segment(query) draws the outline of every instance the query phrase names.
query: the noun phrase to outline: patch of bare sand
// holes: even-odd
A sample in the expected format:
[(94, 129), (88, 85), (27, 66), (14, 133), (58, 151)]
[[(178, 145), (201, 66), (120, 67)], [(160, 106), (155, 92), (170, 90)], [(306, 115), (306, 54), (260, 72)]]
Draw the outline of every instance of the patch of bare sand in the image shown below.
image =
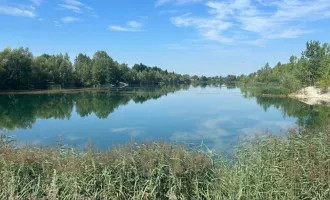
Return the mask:
[(307, 103), (305, 104), (312, 105), (323, 104), (330, 105), (330, 91), (324, 92), (322, 92), (322, 90), (318, 88), (311, 86), (312, 87), (307, 87), (300, 90), (297, 93), (289, 95), (292, 96), (290, 97), (296, 98), (302, 102)]

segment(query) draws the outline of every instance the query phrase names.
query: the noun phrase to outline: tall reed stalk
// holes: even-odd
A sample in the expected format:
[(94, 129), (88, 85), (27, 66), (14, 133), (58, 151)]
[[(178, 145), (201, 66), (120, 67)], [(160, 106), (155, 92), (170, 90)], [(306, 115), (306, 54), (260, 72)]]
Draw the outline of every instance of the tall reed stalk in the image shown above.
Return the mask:
[(299, 133), (292, 131), (286, 137), (266, 136), (247, 140), (241, 143), (230, 158), (223, 155), (216, 155), (202, 148), (190, 149), (184, 146), (166, 143), (131, 144), (117, 147), (107, 151), (97, 151), (89, 146), (84, 152), (68, 148), (53, 148), (31, 147), (17, 148), (7, 137), (2, 136), (0, 140), (0, 199), (140, 199), (144, 200), (155, 199), (241, 199), (245, 200), (254, 199), (330, 199), (330, 131), (326, 132), (318, 132), (310, 133), (306, 131)]

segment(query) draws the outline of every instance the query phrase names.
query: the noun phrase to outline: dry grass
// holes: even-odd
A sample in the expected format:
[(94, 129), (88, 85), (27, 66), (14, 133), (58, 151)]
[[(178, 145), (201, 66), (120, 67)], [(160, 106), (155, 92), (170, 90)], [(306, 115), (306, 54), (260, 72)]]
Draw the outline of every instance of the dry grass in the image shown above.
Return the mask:
[(279, 199), (330, 199), (330, 136), (326, 133), (317, 133), (311, 134), (291, 132), (287, 138), (268, 136), (242, 142), (231, 159), (221, 155), (211, 154), (202, 148), (189, 149), (183, 146), (164, 143), (131, 144), (117, 147), (111, 150), (100, 152), (88, 146), (84, 152), (68, 148), (43, 148), (35, 147), (17, 148), (3, 136), (0, 143), (0, 199), (147, 199)]

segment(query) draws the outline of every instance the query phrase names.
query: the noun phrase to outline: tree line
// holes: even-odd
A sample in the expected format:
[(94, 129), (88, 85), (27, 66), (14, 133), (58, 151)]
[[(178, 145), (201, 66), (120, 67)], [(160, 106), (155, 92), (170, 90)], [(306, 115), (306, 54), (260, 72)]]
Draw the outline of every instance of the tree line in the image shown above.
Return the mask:
[(225, 77), (219, 76), (212, 77), (183, 75), (165, 70), (158, 67), (152, 67), (142, 64), (136, 64), (130, 68), (127, 64), (118, 62), (114, 60), (104, 51), (97, 51), (92, 57), (81, 53), (76, 57), (72, 63), (68, 54), (58, 54), (54, 55), (44, 54), (34, 57), (28, 48), (19, 48), (15, 49), (7, 48), (0, 52), (0, 89), (46, 89), (53, 88), (88, 87), (99, 87), (113, 85), (118, 85), (124, 83), (135, 86), (154, 85), (185, 84), (197, 83), (208, 84), (234, 84), (238, 82), (244, 85), (253, 85), (260, 90), (261, 93), (284, 94), (294, 92), (303, 87), (310, 86), (318, 86), (325, 90), (330, 87), (330, 44), (317, 41), (310, 41), (306, 43), (306, 48), (302, 53), (301, 57), (291, 56), (289, 62), (284, 64), (280, 62), (273, 67), (266, 63), (264, 67), (259, 70), (248, 75), (229, 75)]
[(259, 88), (263, 88), (262, 92), (267, 93), (273, 93), (283, 94), (297, 91), (299, 89), (308, 86), (316, 86), (320, 87), (324, 90), (328, 90), (330, 86), (330, 43), (322, 43), (318, 41), (310, 41), (306, 43), (306, 49), (302, 52), (301, 57), (291, 56), (288, 63), (283, 64), (279, 62), (272, 68), (267, 62), (264, 67), (259, 70), (248, 75), (242, 75), (239, 77), (240, 83), (245, 84), (258, 86)]
[(98, 51), (91, 57), (85, 54), (79, 54), (72, 63), (68, 54), (60, 54), (54, 55), (44, 54), (34, 57), (28, 48), (16, 48), (18, 49), (5, 48), (0, 54), (0, 89), (46, 89), (55, 86), (63, 88), (76, 87), (98, 87), (106, 85), (119, 85), (121, 82), (132, 85), (146, 85), (151, 84), (155, 85), (174, 84), (190, 83), (190, 76), (167, 71), (156, 67), (150, 67), (143, 64), (135, 64), (131, 69), (127, 64), (118, 62), (114, 60), (104, 51)]
[(58, 54), (54, 55), (44, 54), (35, 57), (28, 49), (23, 47), (14, 49), (8, 47), (0, 52), (0, 89), (5, 90), (17, 90), (62, 88), (91, 87), (98, 87), (114, 85), (118, 85), (124, 83), (135, 86), (158, 85), (167, 85), (172, 84), (209, 83), (216, 84), (234, 83), (239, 79), (234, 75), (229, 75), (225, 77), (218, 76), (210, 77), (184, 74), (184, 75), (164, 70), (158, 67), (152, 67), (142, 64), (136, 64), (130, 68), (127, 64), (118, 62), (114, 60), (104, 51), (98, 51), (91, 57), (83, 53), (78, 54), (72, 63), (68, 54)]

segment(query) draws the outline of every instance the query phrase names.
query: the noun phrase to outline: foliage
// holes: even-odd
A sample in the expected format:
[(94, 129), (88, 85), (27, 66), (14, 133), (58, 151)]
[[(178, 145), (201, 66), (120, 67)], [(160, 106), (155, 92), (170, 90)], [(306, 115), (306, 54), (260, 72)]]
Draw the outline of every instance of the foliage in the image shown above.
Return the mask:
[(155, 85), (178, 84), (189, 84), (191, 80), (190, 75), (182, 75), (155, 67), (150, 67), (143, 64), (136, 64), (130, 69), (126, 63), (119, 63), (111, 58), (105, 51), (97, 51), (92, 58), (84, 54), (79, 54), (75, 59), (73, 65), (67, 53), (54, 55), (43, 54), (34, 58), (32, 54), (28, 49), (20, 48), (16, 49), (6, 48), (0, 54), (0, 89), (8, 89), (12, 90), (19, 89), (47, 89), (53, 84), (61, 86), (63, 88), (86, 87), (98, 87), (114, 85), (120, 85), (121, 82), (132, 85)]
[(330, 86), (330, 56), (327, 56), (327, 58), (323, 60), (322, 64), (323, 70), (322, 69), (323, 73), (321, 76), (320, 85), (320, 86), (323, 91), (327, 92), (329, 90)]
[(321, 81), (320, 79), (320, 86), (323, 92), (328, 92), (330, 87), (330, 74), (324, 74), (322, 77)]
[(11, 50), (10, 48), (6, 48), (3, 52), (0, 52), (0, 78), (1, 76), (0, 83), (0, 88), (8, 87), (9, 88), (13, 89), (28, 88), (29, 86), (29, 80), (30, 76), (29, 75), (31, 71), (31, 66), (33, 58), (32, 54), (31, 54), (27, 48), (26, 49), (22, 48)]
[(93, 82), (92, 77), (92, 61), (90, 57), (84, 54), (79, 54), (76, 58), (74, 64), (75, 73), (76, 73), (77, 80), (76, 84), (82, 86), (91, 86)]
[(252, 73), (247, 76), (244, 75), (240, 76), (240, 84), (251, 86), (253, 86), (257, 83), (261, 83), (260, 86), (262, 87), (261, 92), (265, 92), (267, 94), (287, 94), (292, 93), (303, 87), (314, 85), (321, 85), (325, 89), (329, 87), (330, 85), (328, 81), (329, 78), (328, 75), (330, 72), (330, 45), (327, 43), (322, 44), (317, 41), (311, 41), (306, 43), (306, 50), (303, 51), (301, 58), (294, 56), (290, 57), (289, 63), (283, 64), (279, 63), (273, 68), (270, 67), (268, 63), (262, 68), (256, 72)]

